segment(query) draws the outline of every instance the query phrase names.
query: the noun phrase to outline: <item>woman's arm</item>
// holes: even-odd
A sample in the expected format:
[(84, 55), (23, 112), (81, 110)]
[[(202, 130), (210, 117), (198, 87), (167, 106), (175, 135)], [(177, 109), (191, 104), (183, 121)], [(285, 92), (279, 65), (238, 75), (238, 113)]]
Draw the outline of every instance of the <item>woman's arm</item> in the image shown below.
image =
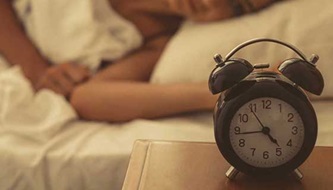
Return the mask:
[(77, 87), (73, 92), (70, 101), (72, 105), (77, 112), (83, 119), (115, 122), (131, 120), (137, 118), (153, 118), (172, 115), (180, 113), (202, 110), (212, 110), (216, 98), (211, 95), (206, 84), (193, 84), (189, 83), (183, 84), (176, 84), (164, 85), (152, 84), (148, 82), (152, 71), (170, 36), (165, 36), (152, 40), (135, 52), (110, 66), (98, 74), (88, 82)]
[(81, 66), (69, 63), (52, 66), (49, 64), (48, 60), (43, 57), (27, 36), (13, 9), (11, 1), (7, 0), (0, 0), (0, 21), (1, 25), (0, 30), (0, 54), (5, 57), (10, 64), (22, 66), (21, 67), (25, 75), (29, 79), (36, 90), (47, 88), (52, 90), (57, 93), (68, 96), (76, 85), (89, 77), (89, 74), (87, 70)]
[(191, 83), (181, 84), (170, 84), (166, 85), (152, 84), (146, 82), (124, 81), (102, 81), (93, 83), (93, 82), (84, 84), (75, 89), (72, 95), (71, 103), (81, 118), (89, 120), (93, 120), (115, 122), (121, 122), (141, 118), (148, 119), (174, 115), (181, 113), (208, 110), (212, 110), (217, 99), (209, 91), (206, 83), (200, 84)]
[(160, 57), (167, 43), (171, 37), (171, 34), (165, 34), (145, 42), (145, 43), (142, 47), (138, 49), (118, 60), (110, 64), (105, 68), (98, 72), (95, 76), (91, 78), (91, 81), (112, 81), (116, 80), (137, 81), (149, 81), (152, 72), (156, 63)]
[(33, 84), (36, 84), (40, 77), (45, 71), (49, 67), (46, 59), (42, 57), (31, 41), (27, 37), (21, 24), (17, 18), (14, 12), (11, 1), (7, 0), (0, 0), (0, 21), (1, 25), (0, 30), (0, 52), (8, 61), (10, 63), (14, 65), (19, 65), (22, 67), (23, 71), (27, 78), (31, 80)]

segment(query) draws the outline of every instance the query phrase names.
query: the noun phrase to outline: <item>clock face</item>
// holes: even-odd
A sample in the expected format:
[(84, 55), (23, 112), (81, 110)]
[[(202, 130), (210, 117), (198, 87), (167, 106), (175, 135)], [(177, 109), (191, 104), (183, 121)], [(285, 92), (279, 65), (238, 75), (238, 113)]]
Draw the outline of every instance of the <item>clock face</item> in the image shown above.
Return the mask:
[(229, 135), (231, 146), (238, 157), (248, 164), (255, 167), (266, 168), (275, 167), (284, 164), (294, 158), (301, 148), (304, 140), (304, 127), (303, 122), (298, 112), (289, 104), (277, 98), (266, 97), (264, 98), (257, 98), (250, 101), (243, 105), (234, 115), (231, 121)]

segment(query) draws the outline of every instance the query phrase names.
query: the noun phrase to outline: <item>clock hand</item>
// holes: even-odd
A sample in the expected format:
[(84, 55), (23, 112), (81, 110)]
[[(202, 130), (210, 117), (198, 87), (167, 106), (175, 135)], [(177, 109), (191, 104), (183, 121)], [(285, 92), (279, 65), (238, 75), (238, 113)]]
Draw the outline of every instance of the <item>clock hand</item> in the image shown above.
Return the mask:
[(258, 133), (262, 133), (262, 130), (258, 131), (250, 131), (244, 132), (236, 133), (236, 135), (241, 134), (249, 134)]
[(276, 139), (274, 138), (268, 133), (269, 134), (267, 134), (269, 138), (271, 141), (272, 142), (276, 144), (278, 147), (279, 145)]
[(269, 137), (270, 141), (278, 145), (279, 147), (279, 145), (276, 139), (271, 136), (270, 132), (270, 128), (268, 127), (263, 127), (262, 132)]
[(254, 111), (251, 110), (251, 111), (257, 120), (260, 124), (263, 129), (264, 129), (264, 126), (260, 120), (257, 116)]
[(276, 139), (271, 136), (270, 133), (270, 129), (269, 127), (265, 127), (262, 123), (258, 117), (255, 113), (255, 112), (251, 110), (251, 111), (257, 120), (260, 124), (262, 128), (262, 131), (261, 132), (268, 136), (271, 141), (272, 142), (278, 145), (279, 147), (279, 145)]

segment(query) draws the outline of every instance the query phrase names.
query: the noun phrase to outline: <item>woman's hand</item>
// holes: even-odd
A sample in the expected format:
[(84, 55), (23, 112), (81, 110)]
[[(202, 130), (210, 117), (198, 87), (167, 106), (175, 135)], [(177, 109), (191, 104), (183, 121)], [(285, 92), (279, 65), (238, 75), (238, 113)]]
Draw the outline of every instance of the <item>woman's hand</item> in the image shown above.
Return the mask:
[(36, 84), (35, 87), (37, 91), (44, 88), (52, 90), (57, 93), (63, 95), (67, 97), (70, 95), (73, 90), (75, 86), (85, 81), (90, 77), (90, 73), (88, 69), (81, 65), (74, 64), (70, 63), (65, 63), (63, 64), (55, 65), (51, 67), (48, 68), (45, 73), (41, 76), (39, 80)]

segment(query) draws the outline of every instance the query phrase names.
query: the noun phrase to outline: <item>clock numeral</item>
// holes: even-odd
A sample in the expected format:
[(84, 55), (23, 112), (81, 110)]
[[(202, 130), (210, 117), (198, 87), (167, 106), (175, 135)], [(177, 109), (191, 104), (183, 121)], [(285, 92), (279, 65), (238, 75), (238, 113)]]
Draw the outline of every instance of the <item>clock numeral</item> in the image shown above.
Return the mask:
[(239, 145), (240, 147), (244, 147), (245, 145), (245, 139), (239, 139)]
[(250, 148), (252, 151), (252, 155), (253, 157), (256, 149), (257, 148)]
[(290, 139), (287, 143), (286, 145), (292, 147), (292, 140)]
[(281, 156), (282, 154), (282, 148), (276, 148), (276, 156)]
[(294, 114), (292, 113), (288, 113), (288, 120), (286, 121), (291, 122), (295, 121), (293, 120), (294, 118)]
[(252, 112), (256, 112), (257, 110), (257, 106), (254, 102), (254, 104), (250, 103), (252, 104), (249, 104), (250, 111)]
[(279, 110), (281, 114), (282, 111), (282, 104), (279, 104)]
[(240, 127), (237, 126), (234, 128), (235, 132), (236, 135), (240, 133)]
[(239, 114), (239, 119), (240, 123), (244, 122), (244, 123), (248, 122), (248, 115), (246, 114)]
[(262, 100), (263, 105), (263, 109), (271, 109), (271, 100)]
[(293, 126), (292, 128), (292, 132), (290, 132), (294, 135), (297, 135), (298, 131), (298, 130), (297, 126)]
[(263, 157), (264, 159), (268, 159), (269, 157), (269, 152), (268, 151), (264, 151), (263, 153)]

